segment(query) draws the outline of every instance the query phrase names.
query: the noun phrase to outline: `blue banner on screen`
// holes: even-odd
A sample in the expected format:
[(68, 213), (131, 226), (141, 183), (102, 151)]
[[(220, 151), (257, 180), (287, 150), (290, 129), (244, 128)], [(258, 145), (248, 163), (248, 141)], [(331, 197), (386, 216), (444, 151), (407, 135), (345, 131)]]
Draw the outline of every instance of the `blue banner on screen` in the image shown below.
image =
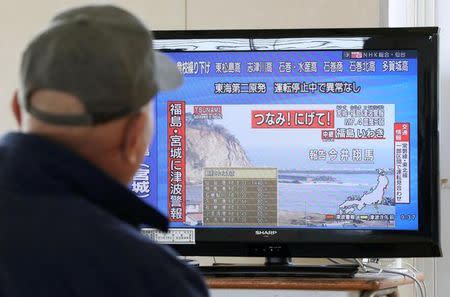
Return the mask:
[(183, 86), (175, 91), (159, 93), (156, 98), (155, 110), (156, 134), (145, 160), (131, 184), (131, 189), (140, 197), (168, 216), (172, 227), (209, 228), (265, 227), (290, 228), (418, 230), (417, 131), (417, 56), (415, 51), (322, 51), (172, 52), (168, 53), (185, 77)]

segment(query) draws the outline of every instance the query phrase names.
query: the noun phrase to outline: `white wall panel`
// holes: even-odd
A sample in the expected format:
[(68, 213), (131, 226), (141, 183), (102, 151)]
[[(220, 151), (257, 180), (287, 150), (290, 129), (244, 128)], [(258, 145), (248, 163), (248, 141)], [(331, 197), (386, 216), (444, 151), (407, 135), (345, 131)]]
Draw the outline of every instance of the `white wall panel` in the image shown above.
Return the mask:
[(313, 0), (279, 0), (275, 1), (269, 0), (232, 0), (222, 1), (200, 0), (187, 0), (187, 29), (234, 29), (257, 28), (322, 28), (345, 27), (375, 27), (380, 25), (380, 0)]

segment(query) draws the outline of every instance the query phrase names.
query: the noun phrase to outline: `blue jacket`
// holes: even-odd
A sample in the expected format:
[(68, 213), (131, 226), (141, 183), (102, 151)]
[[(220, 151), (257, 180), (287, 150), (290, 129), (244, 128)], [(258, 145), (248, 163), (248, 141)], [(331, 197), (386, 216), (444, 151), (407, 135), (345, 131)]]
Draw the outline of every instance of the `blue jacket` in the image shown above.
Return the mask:
[(209, 294), (199, 273), (178, 260), (172, 249), (156, 244), (140, 235), (138, 226), (147, 225), (163, 230), (167, 229), (168, 222), (160, 213), (144, 203), (131, 192), (85, 160), (62, 146), (39, 136), (11, 133), (0, 139), (0, 296), (31, 296), (35, 297), (70, 296), (126, 296), (203, 297)]

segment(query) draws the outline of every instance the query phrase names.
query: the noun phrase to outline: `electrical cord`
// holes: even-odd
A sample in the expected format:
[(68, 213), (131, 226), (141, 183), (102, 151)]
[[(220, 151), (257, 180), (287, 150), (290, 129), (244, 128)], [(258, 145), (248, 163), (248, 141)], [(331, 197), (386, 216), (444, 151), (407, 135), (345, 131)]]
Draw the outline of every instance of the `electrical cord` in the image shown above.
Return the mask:
[(401, 275), (408, 278), (412, 279), (419, 288), (420, 293), (421, 297), (426, 297), (426, 294), (421, 281), (419, 281), (415, 275), (411, 275), (407, 273), (395, 270), (389, 269), (383, 269), (382, 267), (378, 267), (366, 264), (364, 264), (365, 267), (374, 270), (374, 272), (378, 271), (378, 273), (384, 272), (394, 274)]
[[(406, 265), (407, 266), (416, 273), (419, 272), (414, 266), (408, 263), (405, 263)], [(427, 293), (427, 286), (425, 281), (422, 281), (423, 286), (424, 288), (425, 296), (429, 295)]]
[[(402, 264), (407, 266), (409, 269), (413, 271), (413, 273), (412, 273), (415, 278), (416, 274), (416, 273), (420, 272), (412, 265), (408, 263), (402, 263)], [(424, 295), (427, 296), (427, 289), (426, 282), (424, 281), (419, 281), (420, 283), (419, 285), (416, 281), (415, 285), (420, 287), (420, 284), (422, 284)], [(392, 264), (387, 267), (396, 271), (396, 269), (405, 269), (402, 267), (399, 268), (393, 267), (392, 268)], [(377, 261), (376, 263), (378, 263), (378, 258)]]
[(332, 258), (327, 258), (329, 261), (335, 264), (340, 265), (341, 263), (337, 261), (336, 261)]
[(388, 269), (384, 268), (378, 263), (373, 263), (378, 265), (379, 267), (365, 263), (363, 260), (354, 258), (352, 259), (346, 258), (342, 258), (338, 260), (331, 258), (326, 258), (331, 262), (335, 264), (343, 264), (342, 262), (354, 264), (358, 264), (360, 269), (361, 273), (380, 273), (382, 272), (399, 275), (412, 279), (416, 285), (415, 288), (419, 288), (420, 293), (421, 297), (427, 297), (427, 288), (425, 282), (417, 279), (415, 274), (419, 271), (415, 267), (407, 263), (405, 263), (409, 268), (412, 272), (412, 275), (408, 273), (396, 270), (397, 269), (404, 269), (402, 268), (392, 268)]
[[(414, 272), (414, 277), (415, 275), (415, 274), (419, 272), (414, 266), (408, 263), (403, 263), (403, 265), (405, 265)], [(427, 286), (425, 281), (421, 281), (421, 283), (422, 283), (425, 296), (429, 295), (427, 293)], [(401, 268), (391, 268), (394, 269), (403, 269)]]
[[(338, 260), (346, 262), (345, 264), (348, 264), (346, 263), (353, 264), (360, 264), (354, 260), (356, 259), (350, 258), (339, 258)], [(335, 264), (342, 265), (345, 263), (342, 263), (338, 261), (336, 261), (336, 258), (326, 258), (331, 262)]]

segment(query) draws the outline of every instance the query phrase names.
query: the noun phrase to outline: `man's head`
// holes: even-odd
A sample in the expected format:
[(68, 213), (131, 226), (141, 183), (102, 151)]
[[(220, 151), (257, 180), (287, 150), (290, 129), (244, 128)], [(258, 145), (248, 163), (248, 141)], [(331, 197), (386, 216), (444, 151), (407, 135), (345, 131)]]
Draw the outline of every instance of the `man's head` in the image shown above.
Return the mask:
[(21, 68), (20, 87), (13, 100), (13, 109), (22, 132), (39, 134), (60, 142), (81, 155), (105, 171), (117, 180), (125, 184), (131, 179), (135, 171), (139, 166), (152, 135), (151, 100), (157, 91), (175, 88), (181, 84), (181, 76), (176, 67), (169, 59), (152, 49), (152, 34), (139, 20), (129, 13), (119, 8), (111, 6), (90, 6), (68, 10), (56, 16), (47, 28), (31, 41), (23, 54)]

